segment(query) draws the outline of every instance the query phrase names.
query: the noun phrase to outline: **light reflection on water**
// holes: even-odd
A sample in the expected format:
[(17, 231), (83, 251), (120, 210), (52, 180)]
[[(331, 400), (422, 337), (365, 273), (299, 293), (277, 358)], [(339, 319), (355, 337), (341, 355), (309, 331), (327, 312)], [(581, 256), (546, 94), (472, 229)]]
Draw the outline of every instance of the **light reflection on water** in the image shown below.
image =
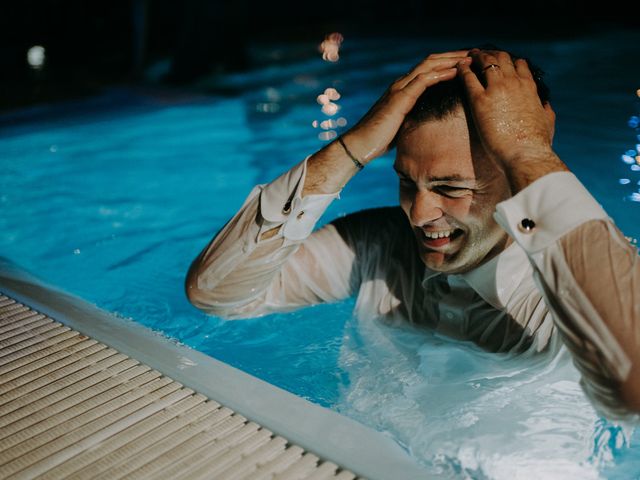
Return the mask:
[[(338, 62), (323, 62), (314, 51), (308, 57), (217, 80), (236, 86), (237, 96), (197, 98), (146, 95), (128, 91), (114, 91), (71, 108), (61, 117), (53, 109), (48, 120), (36, 121), (37, 114), (15, 125), (0, 116), (0, 161), (4, 173), (0, 179), (0, 252), (48, 281), (120, 315), (135, 320), (279, 386), (387, 432), (432, 470), (450, 478), (542, 478), (549, 479), (628, 478), (640, 470), (639, 438), (597, 418), (579, 389), (576, 372), (564, 350), (552, 359), (505, 358), (433, 336), (422, 330), (358, 324), (350, 315), (353, 300), (240, 322), (226, 322), (197, 312), (183, 296), (183, 280), (190, 261), (239, 206), (254, 184), (268, 181), (324, 144), (312, 124), (320, 119), (317, 96), (329, 86), (340, 92), (340, 116), (352, 126), (391, 81), (412, 66), (422, 53), (479, 42), (473, 39), (372, 41), (345, 39)], [(640, 177), (620, 157), (638, 142), (626, 121), (638, 111), (635, 97), (640, 67), (629, 64), (640, 36), (615, 32), (608, 35), (532, 43), (514, 42), (504, 47), (528, 55), (546, 68), (559, 121), (556, 137), (557, 151), (630, 238), (640, 238), (640, 205), (632, 201)], [(332, 204), (322, 222), (361, 208), (396, 204), (396, 180), (391, 171), (391, 154), (368, 165)], [(591, 51), (611, 50), (601, 65)]]

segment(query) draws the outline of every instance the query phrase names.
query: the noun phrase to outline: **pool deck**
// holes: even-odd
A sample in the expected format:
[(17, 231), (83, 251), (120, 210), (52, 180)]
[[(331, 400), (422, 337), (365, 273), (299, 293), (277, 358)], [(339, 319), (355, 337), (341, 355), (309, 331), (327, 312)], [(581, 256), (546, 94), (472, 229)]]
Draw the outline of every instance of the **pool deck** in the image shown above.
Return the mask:
[(388, 437), (327, 409), (318, 406), (187, 347), (178, 344), (134, 322), (118, 318), (79, 299), (48, 286), (5, 261), (0, 261), (0, 478), (82, 479), (86, 478), (221, 479), (409, 479), (432, 478)]

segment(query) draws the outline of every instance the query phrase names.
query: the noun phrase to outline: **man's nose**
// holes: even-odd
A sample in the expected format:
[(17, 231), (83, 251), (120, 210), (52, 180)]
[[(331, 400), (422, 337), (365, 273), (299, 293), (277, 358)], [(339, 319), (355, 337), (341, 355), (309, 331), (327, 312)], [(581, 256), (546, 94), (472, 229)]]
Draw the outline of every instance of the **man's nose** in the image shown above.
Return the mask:
[(444, 208), (443, 208), (441, 196), (433, 192), (427, 191), (417, 191), (414, 196), (410, 210), (410, 220), (414, 226), (421, 227), (442, 217)]

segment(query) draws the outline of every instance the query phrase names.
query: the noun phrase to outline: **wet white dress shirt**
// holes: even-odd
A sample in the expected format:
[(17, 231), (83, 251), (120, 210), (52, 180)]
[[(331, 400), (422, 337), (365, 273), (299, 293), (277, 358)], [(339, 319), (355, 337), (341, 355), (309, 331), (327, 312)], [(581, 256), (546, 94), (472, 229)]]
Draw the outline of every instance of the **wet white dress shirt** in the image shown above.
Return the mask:
[[(640, 265), (636, 248), (624, 237), (607, 214), (571, 172), (557, 172), (542, 177), (511, 198), (497, 205), (494, 217), (515, 242), (491, 260), (464, 274), (446, 275), (427, 269), (418, 256), (413, 231), (399, 206), (365, 210), (338, 219), (314, 231), (318, 219), (338, 194), (301, 196), (306, 172), (306, 159), (269, 184), (255, 186), (241, 208), (194, 261), (188, 283), (192, 302), (203, 310), (224, 318), (243, 318), (290, 310), (321, 302), (333, 302), (356, 296), (355, 313), (362, 322), (376, 317), (387, 323), (406, 322), (423, 325), (447, 336), (470, 341), (491, 352), (536, 353), (556, 348), (558, 336), (571, 352), (582, 379), (581, 385), (596, 408), (611, 419), (630, 419), (620, 402), (616, 387), (630, 374), (631, 362), (605, 319), (615, 322), (617, 331), (630, 340), (625, 344), (640, 347)], [(521, 228), (524, 219), (534, 221), (534, 229)], [(265, 240), (262, 234), (276, 229), (277, 234)]]

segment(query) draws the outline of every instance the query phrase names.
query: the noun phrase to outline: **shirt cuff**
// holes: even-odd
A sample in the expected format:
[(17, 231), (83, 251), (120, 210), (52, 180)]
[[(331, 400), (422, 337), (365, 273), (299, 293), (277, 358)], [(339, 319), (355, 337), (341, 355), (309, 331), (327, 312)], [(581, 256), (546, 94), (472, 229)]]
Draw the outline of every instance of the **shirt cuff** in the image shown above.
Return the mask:
[(607, 219), (608, 215), (572, 172), (554, 172), (540, 178), (511, 198), (498, 204), (494, 216), (498, 224), (521, 246), (530, 254), (538, 252), (557, 242), (559, 238), (587, 221), (601, 219)]
[(303, 240), (310, 235), (319, 219), (333, 200), (339, 197), (340, 192), (328, 194), (307, 195), (302, 199), (302, 192), (306, 176), (307, 157), (301, 162), (267, 185), (261, 186), (260, 201), (260, 214), (263, 220), (259, 233), (258, 238), (266, 231), (282, 226), (279, 234), (287, 239), (295, 241)]

